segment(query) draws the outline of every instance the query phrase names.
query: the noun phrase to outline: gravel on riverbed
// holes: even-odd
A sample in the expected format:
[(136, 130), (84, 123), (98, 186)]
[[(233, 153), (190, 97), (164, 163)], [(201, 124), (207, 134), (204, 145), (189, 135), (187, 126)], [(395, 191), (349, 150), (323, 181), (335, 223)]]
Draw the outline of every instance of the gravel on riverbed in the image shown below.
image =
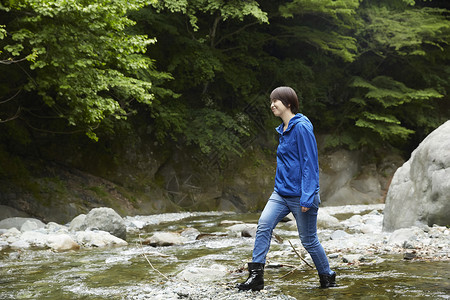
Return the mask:
[(141, 294), (128, 297), (127, 299), (141, 300), (145, 300), (149, 299), (154, 300), (182, 299), (199, 300), (209, 299), (220, 300), (243, 300), (247, 299), (270, 300), (295, 300), (295, 298), (290, 296), (280, 295), (280, 290), (273, 290), (269, 287), (267, 287), (263, 290), (255, 292), (251, 291), (240, 291), (231, 284), (221, 284), (217, 283), (201, 284), (197, 284), (180, 281), (168, 281), (159, 287), (151, 286), (141, 287)]

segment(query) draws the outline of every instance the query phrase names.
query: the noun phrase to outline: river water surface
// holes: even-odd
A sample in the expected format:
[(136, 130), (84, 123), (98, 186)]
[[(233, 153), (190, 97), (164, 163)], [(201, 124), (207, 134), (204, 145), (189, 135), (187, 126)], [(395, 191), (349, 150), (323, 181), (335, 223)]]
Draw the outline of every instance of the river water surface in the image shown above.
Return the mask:
[[(230, 272), (227, 276), (217, 282), (208, 283), (219, 287), (228, 293), (210, 295), (206, 290), (203, 299), (242, 299), (233, 287), (236, 283), (246, 279), (246, 272), (238, 272), (251, 257), (253, 238), (226, 235), (225, 227), (219, 225), (222, 220), (242, 221), (256, 224), (259, 214), (198, 213), (185, 218), (146, 227), (137, 232), (127, 234), (128, 247), (83, 249), (78, 251), (57, 253), (49, 250), (3, 250), (0, 254), (0, 299), (152, 299), (152, 292), (171, 285), (167, 282), (166, 277), (180, 285), (180, 280), (174, 276), (188, 266), (210, 266), (214, 264), (226, 266)], [(427, 299), (450, 299), (450, 265), (448, 261), (424, 261), (404, 260), (402, 255), (396, 254), (376, 257), (377, 263), (357, 264), (344, 264), (341, 258), (331, 258), (330, 263), (337, 274), (338, 287), (324, 290), (318, 288), (318, 278), (315, 270), (309, 268), (294, 256), (277, 258), (278, 265), (289, 265), (280, 267), (275, 263), (267, 266), (265, 274), (266, 284), (265, 292), (245, 293), (251, 298), (278, 297), (292, 297), (296, 299)], [(140, 241), (157, 231), (177, 231), (187, 227), (193, 227), (199, 230), (205, 238), (177, 246), (157, 247), (141, 245)], [(286, 228), (281, 222), (276, 231), (283, 238), (291, 240), (296, 239), (296, 232)], [(177, 297), (160, 295), (153, 299), (201, 299), (177, 291)], [(273, 242), (270, 250), (273, 254), (282, 249), (282, 245)], [(298, 265), (299, 269), (293, 270), (292, 265)]]

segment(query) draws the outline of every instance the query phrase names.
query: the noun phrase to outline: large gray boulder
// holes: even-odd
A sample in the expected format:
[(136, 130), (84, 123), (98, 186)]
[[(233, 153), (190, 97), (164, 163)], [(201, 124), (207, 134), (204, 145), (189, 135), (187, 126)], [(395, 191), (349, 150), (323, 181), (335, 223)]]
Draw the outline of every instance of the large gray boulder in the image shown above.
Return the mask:
[(26, 226), (28, 231), (31, 226), (33, 230), (34, 229), (42, 228), (46, 225), (41, 221), (40, 220), (33, 218), (17, 217), (13, 217), (11, 218), (7, 218), (0, 221), (0, 229), (9, 229), (13, 227), (17, 228), (17, 229), (21, 230), (22, 226), (25, 225), (25, 228)]
[(85, 225), (84, 223), (86, 218), (86, 215), (84, 214), (80, 214), (71, 221), (69, 226), (69, 230), (72, 231), (76, 231), (85, 230), (83, 229)]
[(126, 240), (126, 226), (124, 221), (121, 216), (117, 213), (111, 208), (102, 207), (100, 208), (94, 208), (87, 214), (81, 227), (81, 230), (99, 230), (108, 232), (113, 235), (121, 239)]
[(425, 224), (430, 226), (434, 224), (444, 226), (450, 224), (450, 120), (442, 125), (426, 137), (418, 147), (413, 152), (410, 159), (401, 167), (396, 171), (394, 176), (386, 198), (386, 204), (384, 212), (383, 230), (390, 231), (415, 225), (418, 226)]

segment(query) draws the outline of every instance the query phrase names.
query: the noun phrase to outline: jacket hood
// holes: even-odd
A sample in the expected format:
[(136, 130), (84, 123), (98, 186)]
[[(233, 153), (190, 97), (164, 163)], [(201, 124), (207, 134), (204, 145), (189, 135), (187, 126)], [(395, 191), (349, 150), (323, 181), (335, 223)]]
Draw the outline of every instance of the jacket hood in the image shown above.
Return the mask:
[[(297, 123), (301, 122), (302, 119), (306, 117), (303, 114), (299, 113), (298, 113), (293, 117), (291, 118), (289, 122), (288, 127), (284, 132), (287, 132), (291, 130)], [(276, 129), (276, 130), (279, 134), (283, 134), (283, 131), (284, 123), (281, 123)]]

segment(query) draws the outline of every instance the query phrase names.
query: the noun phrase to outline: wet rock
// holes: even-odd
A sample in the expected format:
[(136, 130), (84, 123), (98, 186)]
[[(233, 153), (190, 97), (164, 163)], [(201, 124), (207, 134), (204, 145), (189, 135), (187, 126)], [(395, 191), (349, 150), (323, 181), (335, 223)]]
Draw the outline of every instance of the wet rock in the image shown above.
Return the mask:
[(339, 257), (339, 254), (337, 253), (331, 253), (326, 256), (330, 259), (335, 259)]
[(9, 243), (5, 241), (1, 240), (0, 241), (0, 251), (9, 247)]
[(430, 226), (434, 224), (443, 225), (450, 225), (450, 203), (449, 199), (450, 191), (450, 120), (442, 125), (427, 136), (417, 148), (413, 152), (410, 159), (397, 170), (394, 176), (386, 198), (386, 202), (385, 215), (383, 223), (383, 230), (389, 231), (414, 226), (418, 223), (426, 224)]
[(218, 264), (214, 264), (209, 267), (204, 267), (190, 266), (184, 269), (179, 273), (175, 276), (179, 279), (194, 283), (199, 283), (219, 281), (220, 280), (228, 275), (228, 271), (226, 267)]
[(19, 252), (15, 252), (9, 253), (9, 259), (14, 260), (20, 259), (21, 253), (22, 252), (17, 251)]
[(85, 214), (81, 214), (77, 216), (70, 222), (69, 229), (71, 231), (78, 231), (83, 230), (83, 226), (86, 216)]
[(47, 237), (48, 245), (50, 248), (56, 251), (63, 251), (76, 250), (80, 249), (80, 247), (72, 238), (72, 237), (66, 234), (53, 234), (55, 235), (50, 235)]
[(330, 239), (335, 240), (344, 239), (350, 236), (348, 233), (342, 230), (337, 230), (335, 231), (331, 234)]
[(245, 231), (244, 235), (245, 234), (250, 237), (253, 231), (256, 233), (257, 224), (253, 224), (246, 223), (242, 224), (238, 224), (230, 226), (226, 228), (229, 233), (233, 236), (244, 236), (243, 233)]
[(36, 224), (36, 228), (41, 228), (45, 226), (45, 224), (41, 221), (37, 219), (33, 218), (15, 217), (11, 217), (13, 218), (8, 218), (0, 221), (0, 228), (7, 229), (14, 227), (18, 229), (21, 229), (22, 225), (28, 221)]
[(112, 235), (108, 232), (102, 231), (80, 231), (75, 233), (75, 239), (77, 243), (83, 246), (88, 247), (96, 247), (117, 246), (124, 246), (129, 244), (127, 242), (117, 237)]
[(438, 238), (442, 236), (449, 236), (450, 234), (450, 230), (443, 226), (434, 226), (429, 228), (428, 233), (431, 239), (432, 238)]
[(21, 233), (22, 232), (29, 231), (37, 230), (39, 228), (37, 223), (33, 221), (27, 220), (25, 223), (24, 222), (20, 228)]
[(21, 240), (18, 240), (10, 244), (10, 247), (13, 249), (28, 249), (32, 246), (30, 244), (25, 241)]
[(144, 243), (154, 247), (159, 246), (166, 246), (179, 245), (184, 243), (187, 239), (179, 234), (180, 233), (166, 232), (155, 232), (152, 237), (148, 238)]
[(26, 231), (20, 236), (20, 240), (22, 240), (26, 242), (35, 247), (43, 248), (46, 247), (48, 241), (47, 239), (48, 235), (40, 232), (30, 231)]
[(420, 229), (416, 227), (411, 227), (413, 228), (402, 228), (397, 230), (392, 233), (388, 241), (389, 246), (390, 245), (394, 245), (403, 247), (407, 243), (412, 243), (418, 240), (419, 239), (424, 237), (425, 233)]
[(200, 235), (200, 231), (195, 228), (190, 227), (183, 230), (180, 235), (185, 238), (189, 240), (196, 240), (199, 235)]
[(55, 232), (64, 233), (68, 233), (68, 229), (66, 226), (58, 224), (59, 223), (52, 222), (50, 222), (46, 224), (45, 229), (50, 233), (57, 233)]
[(364, 223), (370, 225), (374, 225), (378, 227), (381, 227), (383, 219), (383, 215), (377, 211), (375, 210), (370, 213), (363, 216)]
[(317, 221), (317, 226), (321, 228), (339, 228), (343, 227), (342, 225), (336, 217), (332, 216), (329, 214), (324, 210), (319, 209)]
[(200, 233), (196, 238), (196, 240), (205, 240), (216, 239), (220, 237), (225, 237), (229, 236), (227, 234), (215, 233)]
[(247, 227), (242, 230), (241, 235), (243, 237), (255, 237), (256, 235), (257, 227)]
[(348, 219), (345, 220), (340, 223), (347, 228), (351, 229), (355, 229), (361, 227), (364, 223), (363, 218), (361, 215), (357, 214), (358, 215), (354, 215)]
[(8, 238), (9, 237), (13, 236), (17, 236), (21, 234), (21, 232), (16, 228), (15, 227), (8, 229), (4, 234), (3, 232), (2, 237)]
[(146, 226), (146, 222), (139, 220), (134, 220), (130, 219), (132, 220), (126, 220), (126, 222), (128, 229), (126, 230), (130, 229), (131, 226), (132, 230), (137, 229), (141, 229)]
[(349, 263), (354, 264), (365, 260), (363, 255), (359, 254), (346, 254), (348, 255), (344, 255), (342, 259), (344, 263)]
[(417, 257), (417, 256), (416, 252), (405, 252), (403, 258), (406, 260), (411, 260)]
[(406, 249), (414, 249), (420, 247), (421, 243), (420, 245), (417, 241), (415, 241), (408, 240), (404, 242), (402, 247)]
[(121, 239), (126, 240), (126, 226), (124, 221), (121, 216), (116, 213), (113, 209), (106, 207), (102, 207), (100, 208), (94, 208), (87, 214), (83, 223), (80, 229), (87, 230), (99, 230), (108, 232), (113, 235)]
[(241, 221), (229, 220), (224, 220), (220, 222), (220, 225), (223, 226), (230, 226), (238, 224), (242, 224), (245, 223)]
[(364, 225), (361, 225), (358, 231), (359, 232), (366, 234), (377, 233), (381, 232), (381, 227), (379, 226), (363, 224)]

